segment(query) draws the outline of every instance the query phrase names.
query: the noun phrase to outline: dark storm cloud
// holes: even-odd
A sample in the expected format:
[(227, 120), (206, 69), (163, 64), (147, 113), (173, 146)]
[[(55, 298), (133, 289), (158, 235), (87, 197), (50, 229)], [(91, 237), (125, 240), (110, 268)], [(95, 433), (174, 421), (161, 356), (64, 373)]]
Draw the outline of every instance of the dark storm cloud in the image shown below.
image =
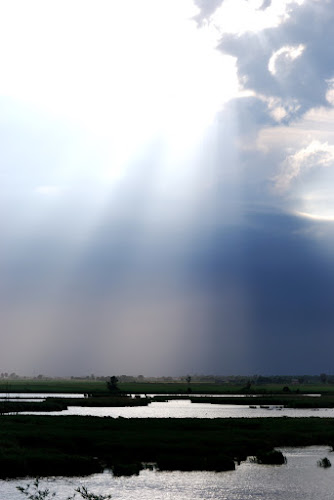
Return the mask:
[[(275, 373), (321, 371), (323, 364), (329, 365), (331, 356), (326, 347), (331, 341), (331, 328), (334, 322), (334, 286), (333, 257), (326, 254), (310, 235), (312, 224), (307, 220), (279, 213), (266, 214), (257, 212), (250, 213), (242, 225), (209, 227), (206, 223), (197, 228), (197, 235), (190, 247), (180, 249), (175, 241), (167, 248), (160, 248), (156, 255), (145, 252), (131, 276), (130, 286), (135, 293), (149, 294), (151, 298), (159, 293), (159, 287), (166, 292), (166, 279), (172, 275), (176, 278), (178, 296), (196, 297), (198, 293), (207, 298), (205, 321), (198, 319), (197, 325), (188, 320), (187, 328), (192, 330), (186, 334), (194, 335), (206, 353), (197, 365), (203, 372), (234, 373), (263, 371)], [(91, 259), (96, 253), (96, 259), (86, 261), (84, 266), (91, 273), (99, 272), (99, 244), (92, 250)], [(112, 280), (113, 266), (104, 261), (104, 272)], [(315, 344), (322, 361), (313, 358)], [(103, 287), (101, 278), (97, 280)], [(320, 337), (321, 345), (316, 343)], [(330, 226), (326, 229), (331, 232)]]
[(305, 219), (280, 213), (268, 213), (254, 212), (250, 210), (243, 224), (218, 228), (208, 236), (205, 228), (201, 234), (202, 241), (198, 240), (192, 256), (187, 256), (190, 263), (190, 278), (204, 283), (206, 279), (208, 286), (223, 287), (227, 280), (235, 280), (246, 285), (248, 291), (260, 304), (264, 304), (263, 311), (269, 306), (274, 308), (290, 304), (298, 305), (302, 304), (315, 307), (327, 307), (333, 304), (334, 297), (331, 292), (334, 284), (334, 272), (329, 265), (334, 256), (325, 258), (318, 245), (309, 234), (312, 223)]
[[(215, 286), (217, 296), (221, 296), (221, 310), (216, 303), (213, 315), (210, 345), (215, 346), (212, 355), (218, 370), (219, 358), (224, 362), (224, 351), (228, 343), (222, 332), (227, 331), (231, 340), (236, 335), (240, 344), (245, 346), (247, 354), (245, 361), (246, 370), (276, 373), (320, 371), (323, 366), (332, 366), (331, 355), (327, 349), (327, 345), (333, 345), (331, 330), (334, 322), (334, 286), (333, 255), (329, 257), (307, 234), (312, 224), (302, 219), (277, 213), (269, 214), (254, 213), (248, 216), (248, 225), (225, 230), (211, 240), (212, 244), (203, 251), (202, 256), (196, 263), (193, 277), (210, 286)], [(223, 311), (224, 299), (224, 290), (233, 289), (234, 283), (238, 283), (239, 294), (243, 293), (252, 312), (248, 312), (242, 301), (231, 316), (227, 325)], [(239, 358), (235, 356), (236, 372), (242, 371), (242, 348)], [(247, 323), (238, 331), (238, 317), (246, 316)], [(320, 358), (314, 356), (314, 348)], [(330, 225), (326, 230), (331, 231)]]
[[(328, 80), (334, 77), (334, 61), (332, 51), (334, 40), (333, 25), (334, 15), (333, 2), (318, 2), (310, 0), (299, 6), (294, 4), (291, 8), (289, 18), (276, 27), (263, 30), (261, 33), (227, 34), (223, 36), (219, 45), (220, 50), (237, 58), (238, 75), (244, 87), (268, 98), (280, 99), (287, 111), (286, 122), (299, 116), (311, 108), (321, 106), (329, 106), (325, 96), (328, 89)], [(301, 45), (305, 46), (304, 50), (301, 55), (292, 60), (285, 54), (278, 54), (276, 61), (276, 74), (270, 72), (268, 65), (272, 55), (284, 47), (297, 47)], [(271, 110), (268, 106), (268, 115)]]
[[(280, 213), (252, 212), (248, 207), (241, 222), (232, 224), (206, 219), (199, 220), (192, 234), (187, 236), (179, 227), (163, 228), (164, 237), (156, 238), (140, 230), (136, 218), (121, 226), (111, 217), (105, 216), (104, 223), (99, 225), (67, 269), (67, 263), (71, 248), (70, 242), (65, 239), (57, 241), (51, 231), (25, 242), (24, 247), (13, 255), (7, 254), (6, 265), (1, 268), (3, 298), (2, 331), (7, 335), (13, 322), (21, 336), (25, 331), (30, 343), (40, 328), (47, 343), (39, 358), (25, 349), (25, 360), (32, 359), (40, 368), (51, 353), (55, 368), (67, 363), (73, 373), (108, 369), (110, 363), (128, 372), (139, 371), (144, 359), (148, 369), (158, 373), (159, 369), (181, 373), (188, 371), (208, 373), (298, 373), (326, 371), (332, 355), (325, 345), (331, 345), (331, 326), (334, 321), (334, 256), (322, 252), (322, 242), (315, 242), (312, 235), (313, 222)], [(154, 359), (147, 361), (147, 347), (154, 346)], [(314, 344), (322, 361), (314, 360)], [(326, 224), (326, 243), (331, 231)], [(48, 307), (53, 310), (55, 316), (48, 316)]]

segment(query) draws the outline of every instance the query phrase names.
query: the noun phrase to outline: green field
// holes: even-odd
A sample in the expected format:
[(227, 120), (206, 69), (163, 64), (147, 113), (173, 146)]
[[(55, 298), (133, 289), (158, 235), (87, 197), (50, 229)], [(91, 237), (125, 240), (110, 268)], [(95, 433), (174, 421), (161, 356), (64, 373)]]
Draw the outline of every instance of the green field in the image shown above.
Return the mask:
[(334, 385), (325, 384), (321, 385), (293, 385), (287, 386), (284, 384), (276, 384), (252, 385), (250, 389), (246, 388), (243, 384), (221, 384), (199, 383), (192, 383), (188, 385), (185, 383), (149, 383), (129, 383), (119, 384), (119, 388), (129, 393), (156, 394), (168, 394), (187, 393), (189, 387), (193, 394), (254, 394), (280, 394), (284, 393), (284, 388), (289, 386), (289, 390), (293, 393), (318, 394), (318, 393), (327, 394), (334, 394)]
[(77, 393), (106, 392), (106, 382), (91, 380), (59, 380), (55, 379), (47, 380), (25, 379), (19, 379), (17, 380), (6, 380), (0, 383), (0, 392), (7, 393), (16, 393), (20, 392), (35, 393)]
[[(286, 386), (282, 384), (270, 384), (252, 385), (250, 389), (241, 384), (234, 384), (230, 383), (226, 384), (202, 383), (195, 382), (190, 384), (183, 382), (159, 383), (151, 382), (118, 383), (119, 389), (127, 393), (142, 394), (187, 394), (189, 387), (192, 394), (243, 394), (247, 393), (260, 394), (282, 394)], [(90, 393), (102, 394), (107, 392), (106, 382), (97, 380), (63, 380), (53, 379), (47, 380), (25, 379), (19, 379), (17, 380), (5, 380), (0, 382), (0, 392), (25, 392), (76, 393)], [(306, 385), (289, 385), (289, 390), (293, 393), (313, 393), (334, 394), (334, 385), (330, 384)]]

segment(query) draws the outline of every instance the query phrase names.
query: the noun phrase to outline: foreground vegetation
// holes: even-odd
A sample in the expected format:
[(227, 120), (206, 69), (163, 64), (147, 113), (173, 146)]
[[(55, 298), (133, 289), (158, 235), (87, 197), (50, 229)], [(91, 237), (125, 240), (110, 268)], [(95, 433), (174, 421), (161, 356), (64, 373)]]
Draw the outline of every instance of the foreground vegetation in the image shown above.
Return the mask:
[(259, 460), (264, 463), (274, 448), (282, 446), (334, 445), (334, 419), (312, 418), (303, 419), (291, 418), (247, 419), (120, 419), (70, 416), (66, 417), (28, 416), (1, 416), (0, 435), (0, 477), (5, 478), (29, 476), (70, 475), (85, 475), (111, 468), (115, 475), (139, 473), (143, 463), (155, 463), (160, 470), (233, 470), (236, 462), (244, 461), (247, 456), (263, 457)]
[[(30, 500), (45, 500), (51, 498), (55, 498), (56, 494), (55, 492), (51, 492), (48, 488), (42, 488), (40, 485), (39, 480), (37, 477), (32, 483), (28, 483), (25, 487), (18, 486), (17, 489), (26, 497)], [(76, 497), (77, 492), (83, 500), (110, 500), (112, 495), (101, 495), (92, 493), (88, 491), (86, 487), (77, 487), (74, 494), (67, 498), (67, 500), (74, 500)]]

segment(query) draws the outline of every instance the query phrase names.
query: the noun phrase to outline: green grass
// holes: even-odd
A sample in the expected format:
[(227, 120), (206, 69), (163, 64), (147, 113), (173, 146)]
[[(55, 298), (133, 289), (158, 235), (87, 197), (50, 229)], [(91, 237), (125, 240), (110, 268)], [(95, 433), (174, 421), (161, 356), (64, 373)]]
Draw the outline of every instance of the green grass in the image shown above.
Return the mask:
[(130, 397), (122, 396), (97, 397), (81, 398), (57, 398), (55, 393), (55, 397), (49, 397), (44, 401), (38, 401), (38, 400), (29, 402), (23, 401), (0, 401), (0, 414), (24, 412), (50, 412), (67, 410), (68, 406), (93, 407), (121, 407), (146, 406), (151, 402), (151, 398), (139, 398), (134, 399)]
[[(58, 380), (56, 379), (48, 380), (24, 379), (20, 380), (8, 380), (0, 381), (0, 392), (22, 392), (77, 393), (102, 394), (107, 392), (106, 382), (95, 380)], [(186, 394), (190, 386), (192, 394), (239, 394), (248, 392), (243, 384), (225, 384), (203, 383), (192, 382), (189, 386), (184, 382), (169, 382), (165, 383), (147, 382), (133, 382), (131, 383), (119, 383), (118, 385), (121, 391), (128, 393), (143, 394), (148, 394), (152, 393), (157, 394)], [(334, 385), (328, 384), (317, 385), (289, 385), (290, 392), (334, 394)], [(265, 384), (257, 386), (252, 385), (250, 389), (250, 393), (267, 394), (283, 394), (283, 384)]]
[(17, 392), (38, 393), (81, 393), (104, 392), (106, 391), (106, 383), (102, 381), (88, 380), (45, 380), (23, 379), (21, 380), (7, 380), (0, 383), (0, 392), (8, 392), (13, 393)]
[(334, 385), (328, 384), (300, 384), (296, 385), (290, 384), (266, 384), (262, 385), (251, 385), (251, 393), (278, 393), (282, 392), (284, 386), (288, 386), (291, 392), (298, 392), (306, 394), (314, 394), (323, 393), (334, 394)]

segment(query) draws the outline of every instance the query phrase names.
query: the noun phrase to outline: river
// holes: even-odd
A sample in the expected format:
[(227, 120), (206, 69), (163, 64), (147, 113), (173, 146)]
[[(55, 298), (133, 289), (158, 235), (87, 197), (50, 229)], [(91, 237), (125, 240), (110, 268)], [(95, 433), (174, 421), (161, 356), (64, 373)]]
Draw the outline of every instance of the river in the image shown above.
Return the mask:
[[(329, 417), (334, 417), (334, 409), (325, 408), (319, 409), (287, 409), (277, 405), (270, 405), (264, 408), (256, 404), (256, 399), (259, 395), (253, 395), (254, 399), (254, 403), (252, 407), (245, 405), (198, 403), (184, 399), (176, 400), (172, 399), (165, 402), (155, 402), (151, 403), (147, 406), (131, 407), (91, 407), (69, 406), (67, 410), (52, 412), (20, 412), (23, 414), (27, 414), (57, 416), (70, 416), (74, 415), (83, 416), (92, 416), (118, 418), (230, 418), (243, 418), (294, 417), (311, 417), (315, 416), (324, 418)], [(0, 393), (0, 401), (4, 400), (9, 401), (20, 401), (35, 402), (42, 401), (49, 397), (66, 398), (84, 398), (84, 394), (50, 393)], [(310, 397), (319, 397), (319, 394), (309, 394)], [(211, 396), (210, 395), (197, 395), (198, 398)], [(147, 396), (155, 397), (155, 393)], [(140, 397), (147, 397), (143, 393)], [(225, 395), (230, 398), (234, 395)], [(218, 397), (224, 398), (224, 395)], [(234, 397), (240, 397), (238, 394)]]
[[(333, 499), (334, 467), (324, 469), (317, 466), (317, 461), (326, 456), (334, 463), (334, 455), (325, 447), (318, 447), (300, 448), (280, 448), (287, 458), (287, 464), (279, 466), (267, 466), (255, 464), (249, 461), (241, 463), (235, 471), (217, 473), (211, 472), (162, 472), (147, 470), (142, 471), (138, 476), (115, 478), (109, 471), (102, 474), (97, 474), (84, 478), (50, 478), (41, 482), (41, 486), (49, 488), (51, 492), (56, 492), (55, 500), (64, 500), (73, 493), (75, 488), (84, 484), (91, 492), (103, 494), (111, 494), (113, 500), (243, 500), (312, 500), (316, 499), (327, 500)], [(0, 481), (1, 499), (12, 500), (22, 500), (26, 497), (16, 490), (16, 486), (27, 484), (28, 480)]]
[(171, 400), (166, 402), (155, 402), (151, 403), (147, 406), (129, 407), (87, 407), (69, 406), (67, 410), (55, 412), (42, 412), (26, 413), (35, 415), (66, 416), (72, 415), (120, 418), (238, 418), (242, 417), (246, 418), (290, 417), (334, 417), (334, 409), (325, 408), (319, 409), (287, 409), (275, 405), (262, 408), (255, 404), (256, 408), (251, 408), (247, 405), (228, 405), (204, 403), (193, 403), (188, 400)]

